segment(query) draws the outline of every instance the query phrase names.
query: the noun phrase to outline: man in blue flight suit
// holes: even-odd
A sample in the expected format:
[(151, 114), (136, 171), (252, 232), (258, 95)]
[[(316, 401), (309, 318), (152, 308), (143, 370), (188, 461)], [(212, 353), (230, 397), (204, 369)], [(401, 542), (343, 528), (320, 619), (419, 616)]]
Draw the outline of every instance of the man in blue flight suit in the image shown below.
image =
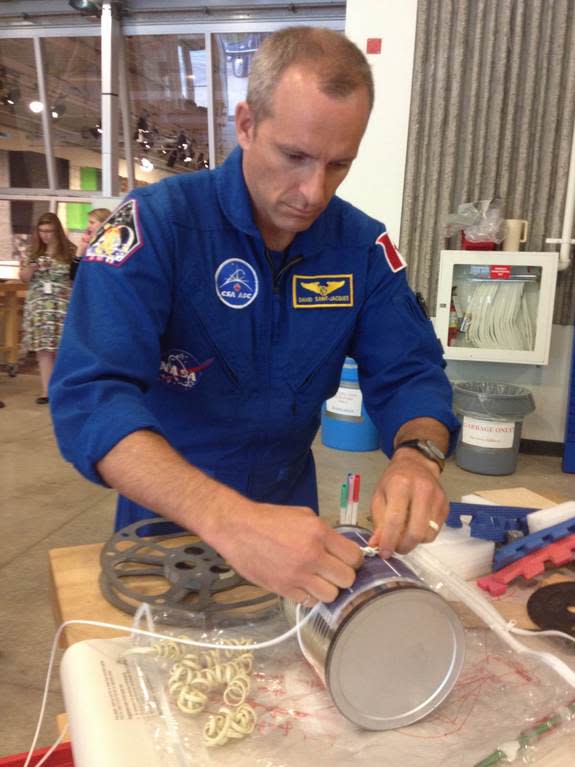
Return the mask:
[(447, 515), (447, 502), (438, 480), (445, 454), (457, 429), (440, 344), (405, 279), (405, 263), (392, 244), (383, 225), (334, 196), (356, 156), (373, 104), (373, 83), (366, 57), (343, 36), (328, 30), (296, 28), (276, 32), (263, 43), (253, 63), (246, 101), (236, 106), (237, 147), (218, 170), (179, 175), (131, 193), (107, 221), (88, 250), (78, 274), (50, 392), (55, 427), (62, 453), (88, 478), (119, 490), (117, 527), (157, 514), (197, 533), (247, 579), (297, 601), (334, 600), (339, 588), (351, 586), (361, 559), (360, 549), (319, 519), (315, 472), (310, 446), (318, 428), (321, 404), (336, 392), (345, 355), (357, 360), (365, 404), (381, 435), (381, 447), (391, 458), (371, 501), (374, 531), (369, 544), (379, 546), (382, 557), (432, 539)]

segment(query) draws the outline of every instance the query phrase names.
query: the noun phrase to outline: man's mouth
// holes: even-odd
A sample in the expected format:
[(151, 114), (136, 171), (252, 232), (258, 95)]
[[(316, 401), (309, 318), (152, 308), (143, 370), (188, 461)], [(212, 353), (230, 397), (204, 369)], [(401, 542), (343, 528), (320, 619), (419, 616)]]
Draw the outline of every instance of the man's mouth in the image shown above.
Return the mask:
[(291, 205), (287, 204), (286, 205), (292, 214), (298, 217), (304, 218), (308, 218), (317, 217), (321, 212), (321, 210), (309, 209), (300, 209)]

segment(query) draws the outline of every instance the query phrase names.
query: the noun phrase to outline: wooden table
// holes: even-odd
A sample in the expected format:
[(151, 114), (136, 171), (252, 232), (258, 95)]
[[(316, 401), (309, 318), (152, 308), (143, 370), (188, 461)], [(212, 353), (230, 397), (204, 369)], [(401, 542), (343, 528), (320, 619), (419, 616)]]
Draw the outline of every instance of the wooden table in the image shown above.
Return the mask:
[[(78, 546), (54, 549), (49, 551), (51, 583), (51, 602), (55, 620), (57, 626), (68, 620), (81, 619), (131, 626), (133, 622), (133, 616), (110, 604), (102, 594), (99, 582), (101, 544), (90, 544)], [(122, 633), (109, 629), (80, 625), (66, 627), (62, 633), (61, 646), (67, 647), (76, 642), (87, 639), (108, 638)], [(254, 586), (241, 586), (227, 592), (222, 592), (215, 597), (219, 601), (228, 603), (241, 599), (249, 599), (266, 594), (263, 590)], [(165, 583), (162, 578), (149, 578), (141, 589), (142, 593), (157, 594)], [(176, 539), (177, 545), (182, 545), (183, 539)], [(190, 542), (197, 541), (194, 537), (190, 535)]]
[[(75, 619), (84, 619), (131, 626), (133, 617), (109, 603), (102, 594), (99, 583), (101, 544), (88, 544), (79, 546), (54, 549), (49, 551), (51, 583), (51, 602), (56, 625)], [(523, 585), (510, 586), (506, 595), (492, 602), (506, 620), (513, 621), (521, 628), (533, 629), (537, 628), (528, 617), (525, 605), (531, 589)], [(88, 626), (70, 626), (63, 630), (61, 643), (64, 648), (83, 639), (106, 638), (120, 634), (112, 630)], [(566, 580), (566, 576), (560, 572), (549, 572), (539, 577), (539, 582), (548, 585)], [(239, 596), (251, 597), (264, 593), (254, 587), (243, 587), (236, 590)], [(479, 626), (479, 619), (463, 608), (466, 625)], [(148, 593), (155, 593), (159, 581), (150, 580), (146, 587)]]

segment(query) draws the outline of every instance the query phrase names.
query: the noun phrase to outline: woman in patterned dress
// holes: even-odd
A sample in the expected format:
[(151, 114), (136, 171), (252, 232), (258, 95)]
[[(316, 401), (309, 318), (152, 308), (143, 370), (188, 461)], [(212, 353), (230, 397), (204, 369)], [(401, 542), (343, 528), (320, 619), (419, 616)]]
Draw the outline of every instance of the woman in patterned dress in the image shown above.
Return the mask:
[(46, 213), (39, 218), (29, 250), (21, 262), (20, 279), (29, 283), (24, 309), (22, 350), (36, 352), (44, 394), (36, 399), (37, 404), (48, 404), (48, 385), (53, 368), (71, 292), (70, 266), (77, 248), (67, 237), (57, 216), (52, 213)]

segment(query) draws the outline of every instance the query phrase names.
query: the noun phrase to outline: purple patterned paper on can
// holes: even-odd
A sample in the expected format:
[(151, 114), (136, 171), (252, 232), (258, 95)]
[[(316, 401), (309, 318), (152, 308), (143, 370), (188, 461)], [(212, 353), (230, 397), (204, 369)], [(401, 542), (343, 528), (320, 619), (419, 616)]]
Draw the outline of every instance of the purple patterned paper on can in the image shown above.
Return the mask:
[[(351, 599), (371, 588), (395, 582), (402, 582), (409, 581), (421, 587), (423, 583), (404, 562), (396, 557), (384, 560), (377, 555), (372, 557), (365, 557), (362, 565), (358, 571), (353, 586), (347, 589), (342, 589), (339, 595), (333, 602), (320, 604), (319, 613), (326, 622), (333, 628), (338, 622), (342, 611)], [(362, 545), (366, 545), (367, 537), (372, 534), (362, 528), (339, 530), (347, 538)]]

